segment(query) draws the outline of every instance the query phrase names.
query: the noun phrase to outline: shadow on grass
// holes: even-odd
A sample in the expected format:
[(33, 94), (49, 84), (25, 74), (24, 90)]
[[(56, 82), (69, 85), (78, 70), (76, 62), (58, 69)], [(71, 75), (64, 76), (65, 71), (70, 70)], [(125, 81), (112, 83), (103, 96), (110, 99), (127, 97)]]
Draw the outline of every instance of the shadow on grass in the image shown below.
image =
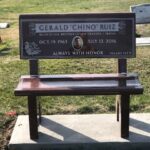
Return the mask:
[(0, 43), (0, 56), (3, 56), (8, 55), (11, 49), (10, 46), (11, 42), (9, 41), (5, 42)]
[(4, 56), (9, 54), (10, 48), (3, 48), (5, 49), (0, 49), (0, 56)]

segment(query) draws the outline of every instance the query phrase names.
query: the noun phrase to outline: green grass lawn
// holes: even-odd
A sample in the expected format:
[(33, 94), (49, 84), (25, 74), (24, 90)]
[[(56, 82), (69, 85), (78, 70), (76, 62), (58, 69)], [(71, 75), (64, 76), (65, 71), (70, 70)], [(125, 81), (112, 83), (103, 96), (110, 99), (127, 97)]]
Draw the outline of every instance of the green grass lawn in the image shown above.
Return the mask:
[[(19, 14), (26, 13), (48, 13), (87, 12), (91, 13), (94, 12), (98, 12), (102, 13), (107, 12), (129, 12), (129, 6), (141, 3), (146, 3), (150, 2), (149, 0), (82, 0), (31, 0), (0, 0), (0, 23), (5, 21), (10, 23), (10, 28), (2, 30), (0, 30), (0, 35), (2, 38), (3, 42), (0, 46), (0, 110), (1, 114), (10, 111), (16, 110), (20, 114), (27, 114), (27, 109), (26, 98), (22, 97), (14, 97), (14, 89), (18, 82), (19, 77), (24, 74), (28, 74), (28, 62), (24, 60), (19, 60), (18, 35), (18, 18)], [(44, 114), (65, 113), (109, 113), (115, 111), (115, 96), (79, 96), (73, 97), (71, 96), (67, 97), (63, 97), (42, 97), (42, 109)], [(113, 59), (74, 59), (70, 60), (42, 60), (41, 63), (40, 70), (43, 74), (84, 73), (107, 73), (116, 72), (117, 60)], [(150, 52), (149, 47), (138, 47), (137, 50), (137, 58), (128, 60), (128, 68), (129, 72), (138, 72), (140, 75), (140, 79), (144, 87), (144, 94), (142, 95), (132, 97), (131, 106), (131, 111), (138, 112), (150, 112)], [(145, 35), (150, 35), (150, 26), (148, 25), (137, 26), (137, 31)]]

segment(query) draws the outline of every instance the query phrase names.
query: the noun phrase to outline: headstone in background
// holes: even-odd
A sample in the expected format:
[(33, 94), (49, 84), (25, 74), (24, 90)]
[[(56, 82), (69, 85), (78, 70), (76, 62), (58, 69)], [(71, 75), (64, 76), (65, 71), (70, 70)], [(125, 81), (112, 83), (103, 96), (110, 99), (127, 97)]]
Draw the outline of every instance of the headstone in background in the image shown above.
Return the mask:
[(137, 24), (141, 24), (150, 23), (150, 4), (138, 4), (140, 5), (135, 5), (130, 7), (130, 11), (136, 14), (136, 22)]
[(4, 29), (9, 27), (9, 23), (0, 23), (0, 29)]

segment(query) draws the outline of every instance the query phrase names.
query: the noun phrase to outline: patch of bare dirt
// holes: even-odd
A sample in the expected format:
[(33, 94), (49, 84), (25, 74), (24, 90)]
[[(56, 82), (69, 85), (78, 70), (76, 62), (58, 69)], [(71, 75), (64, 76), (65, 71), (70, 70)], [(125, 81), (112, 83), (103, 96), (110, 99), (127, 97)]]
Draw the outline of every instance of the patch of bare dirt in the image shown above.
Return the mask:
[(2, 128), (0, 128), (0, 150), (8, 150), (8, 144), (10, 140), (13, 129), (16, 121), (16, 117), (14, 117), (10, 119), (5, 122)]

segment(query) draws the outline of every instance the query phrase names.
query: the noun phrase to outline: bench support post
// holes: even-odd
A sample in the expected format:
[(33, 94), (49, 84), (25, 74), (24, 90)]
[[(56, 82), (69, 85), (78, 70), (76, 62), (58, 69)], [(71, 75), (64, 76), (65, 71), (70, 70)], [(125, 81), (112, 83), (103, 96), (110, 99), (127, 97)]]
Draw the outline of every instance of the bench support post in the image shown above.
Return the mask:
[(130, 99), (130, 95), (128, 95), (122, 94), (120, 98), (121, 98), (120, 104), (121, 114), (121, 137), (124, 138), (128, 138), (129, 134), (129, 109)]
[[(127, 60), (125, 59), (118, 59), (118, 73), (127, 73)], [(117, 121), (119, 121), (119, 111), (120, 113), (119, 107), (121, 99), (120, 95), (117, 95), (116, 98), (116, 111), (117, 117)], [(125, 86), (123, 84), (127, 85), (126, 84), (126, 82), (122, 84), (121, 82), (122, 86)]]
[(29, 118), (29, 123), (30, 137), (32, 139), (38, 139), (38, 127), (37, 112), (37, 103), (36, 96), (28, 96), (28, 104)]
[[(37, 111), (37, 103), (38, 101), (39, 105), (38, 103), (39, 106), (40, 107), (40, 101), (39, 100), (37, 101), (37, 98), (36, 96), (28, 96), (28, 102), (29, 118), (29, 122), (30, 134), (30, 138), (33, 139), (38, 139), (38, 126)], [(39, 69), (38, 60), (29, 60), (29, 71), (30, 75), (38, 75), (39, 73)], [(39, 123), (41, 120), (41, 108), (40, 108), (39, 108)]]
[[(122, 94), (117, 96), (116, 99), (116, 109), (117, 117), (117, 121), (119, 121), (119, 111), (121, 114), (120, 113), (121, 117), (120, 115), (121, 119), (121, 137), (124, 138), (128, 138), (129, 134), (129, 108), (130, 98), (130, 94), (129, 96), (126, 92), (126, 94)], [(118, 73), (127, 73), (127, 60), (125, 59), (118, 59)], [(119, 86), (126, 86), (126, 81), (120, 81), (119, 84)], [(120, 110), (118, 109), (120, 108)], [(120, 107), (119, 106), (120, 104)]]
[(117, 95), (116, 98), (116, 111), (117, 117), (117, 121), (119, 121), (119, 112), (120, 114), (119, 110), (120, 112), (119, 108), (120, 100), (120, 95)]

